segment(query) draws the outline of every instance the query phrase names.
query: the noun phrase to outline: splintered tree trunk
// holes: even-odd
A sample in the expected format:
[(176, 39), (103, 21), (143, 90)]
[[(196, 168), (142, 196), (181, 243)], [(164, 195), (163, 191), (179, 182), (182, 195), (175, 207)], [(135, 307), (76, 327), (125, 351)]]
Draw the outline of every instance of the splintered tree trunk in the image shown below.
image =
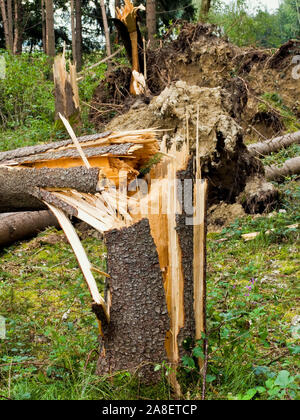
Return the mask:
[(70, 119), (72, 123), (76, 124), (80, 123), (80, 105), (78, 88), (77, 79), (77, 75), (75, 65), (70, 64), (70, 73), (68, 73), (66, 68), (65, 53), (64, 54), (55, 58), (53, 68), (55, 88), (55, 103), (56, 119), (59, 120), (59, 114), (63, 115), (65, 118)]
[(147, 13), (146, 22), (148, 33), (148, 40), (149, 40), (152, 47), (155, 43), (155, 37), (157, 28), (156, 19), (156, 0), (147, 0), (146, 5), (146, 11)]
[[(176, 150), (175, 142), (168, 155), (164, 141), (160, 148), (156, 138), (157, 131), (151, 129), (123, 132), (111, 132), (83, 137), (76, 141), (68, 140), (63, 142), (24, 148), (19, 150), (0, 153), (0, 211), (48, 208), (54, 213), (72, 246), (89, 288), (93, 301), (92, 307), (98, 319), (102, 350), (97, 369), (99, 375), (124, 370), (139, 374), (143, 383), (157, 382), (161, 377), (161, 372), (154, 371), (155, 364), (170, 363), (169, 379), (177, 395), (182, 395), (176, 372), (182, 356), (188, 351), (183, 343), (190, 337), (192, 346), (205, 330), (205, 295), (204, 238), (200, 236), (205, 230), (205, 183), (194, 186), (193, 160), (187, 143), (183, 144), (181, 150)], [(104, 234), (107, 250), (108, 273), (104, 273), (91, 265), (67, 215), (75, 217), (87, 223)], [(105, 299), (100, 295), (92, 271), (99, 272), (107, 278), (107, 287)], [(150, 162), (154, 162), (149, 177), (154, 183), (138, 178), (139, 170)], [(191, 206), (182, 205), (181, 199), (185, 183), (188, 187), (184, 194), (191, 198)], [(194, 211), (193, 204), (201, 209), (200, 213)], [(84, 159), (88, 164), (84, 168)], [(81, 147), (79, 152), (77, 141)]]
[[(205, 291), (203, 271), (195, 261), (201, 261), (200, 255), (206, 243), (200, 241), (195, 248), (198, 252), (194, 253), (194, 213), (187, 214), (178, 206), (184, 182), (191, 182), (191, 189), (190, 193), (193, 197), (193, 160), (189, 158), (185, 145), (179, 153), (174, 146), (170, 153), (176, 158), (170, 162), (163, 161), (151, 170), (150, 177), (156, 180), (145, 201), (140, 204), (141, 211), (128, 226), (112, 230), (105, 234), (108, 259), (108, 289), (110, 293), (110, 322), (104, 325), (101, 341), (103, 352), (99, 358), (97, 372), (102, 375), (121, 370), (127, 370), (138, 375), (143, 383), (152, 383), (161, 379), (161, 373), (154, 370), (155, 364), (160, 364), (164, 361), (170, 364), (169, 378), (176, 395), (181, 396), (180, 386), (177, 380), (176, 371), (182, 357), (185, 353), (184, 342), (191, 340), (191, 347), (195, 344), (197, 330), (200, 339), (205, 330), (205, 321), (203, 315), (205, 302), (204, 295)], [(203, 290), (202, 296), (196, 291)], [(148, 207), (149, 213), (143, 214)]]

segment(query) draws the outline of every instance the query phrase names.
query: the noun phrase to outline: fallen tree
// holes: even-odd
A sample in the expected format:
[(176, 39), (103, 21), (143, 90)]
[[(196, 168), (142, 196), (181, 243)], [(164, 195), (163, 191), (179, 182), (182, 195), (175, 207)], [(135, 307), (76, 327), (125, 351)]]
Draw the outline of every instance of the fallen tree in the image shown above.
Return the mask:
[(56, 219), (53, 214), (49, 211), (39, 211), (37, 212), (21, 212), (4, 214), (0, 214), (0, 248), (8, 245), (17, 241), (33, 236), (50, 226), (60, 227)]
[[(167, 360), (171, 367), (169, 378), (176, 393), (180, 396), (180, 387), (177, 380), (176, 370), (182, 356), (191, 350), (182, 345), (186, 339), (192, 348), (205, 331), (205, 241), (206, 197), (209, 203), (216, 203), (223, 199), (230, 203), (246, 191), (249, 180), (258, 179), (260, 183), (251, 198), (251, 205), (265, 209), (276, 196), (276, 189), (264, 179), (263, 165), (250, 155), (243, 143), (241, 128), (231, 117), (232, 105), (230, 95), (221, 89), (199, 88), (178, 82), (152, 101), (149, 107), (133, 111), (115, 120), (115, 126), (109, 127), (109, 132), (66, 141), (0, 153), (0, 211), (50, 209), (56, 216), (74, 251), (92, 296), (92, 306), (99, 322), (101, 349), (97, 372), (101, 375), (121, 370), (138, 371), (143, 382), (152, 382), (160, 379), (160, 373), (154, 371), (154, 365)], [(107, 274), (91, 265), (74, 228), (68, 216), (76, 217), (104, 234), (107, 249)], [(105, 276), (107, 285), (105, 296), (100, 295), (93, 272)], [(153, 126), (162, 128), (154, 131)]]
[(266, 178), (270, 181), (280, 181), (284, 180), (285, 177), (295, 175), (299, 175), (300, 173), (300, 157), (296, 157), (286, 161), (282, 166), (273, 165), (268, 167), (265, 167)]
[(248, 150), (251, 155), (259, 157), (260, 156), (264, 156), (288, 147), (296, 143), (300, 144), (300, 131), (292, 133), (269, 140), (262, 142), (253, 144), (248, 146)]

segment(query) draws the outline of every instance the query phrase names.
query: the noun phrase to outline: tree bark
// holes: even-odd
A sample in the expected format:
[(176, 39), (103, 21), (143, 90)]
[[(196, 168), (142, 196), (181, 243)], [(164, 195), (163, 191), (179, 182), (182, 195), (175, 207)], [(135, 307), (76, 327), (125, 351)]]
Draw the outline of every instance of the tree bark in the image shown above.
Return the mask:
[(70, 5), (71, 3), (71, 29), (72, 43), (72, 47), (73, 63), (76, 64), (77, 58), (76, 47), (77, 47), (76, 42), (76, 38), (75, 19), (75, 0), (71, 0)]
[(157, 28), (156, 19), (156, 0), (147, 0), (146, 7), (146, 22), (148, 33), (148, 41), (149, 39), (151, 45), (154, 46), (155, 44), (155, 37)]
[(2, 247), (23, 239), (34, 236), (34, 235), (50, 226), (54, 226), (58, 228), (59, 225), (56, 219), (50, 211), (40, 211), (36, 212), (28, 212), (12, 213), (1, 215), (0, 213), (0, 249)]
[(47, 37), (46, 30), (47, 32), (46, 25), (46, 17), (45, 4), (45, 0), (41, 0), (41, 7), (42, 25), (42, 34), (43, 50), (46, 55), (47, 53)]
[(211, 0), (202, 0), (201, 3), (199, 18), (200, 23), (201, 22), (205, 22), (207, 20), (207, 16), (210, 10), (211, 4)]
[(0, 2), (2, 17), (3, 25), (5, 37), (6, 48), (8, 51), (12, 51), (12, 49), (10, 43), (9, 29), (7, 12), (5, 0), (0, 0)]
[(267, 141), (254, 144), (248, 146), (248, 150), (252, 156), (264, 156), (288, 147), (296, 143), (300, 144), (300, 131), (292, 133), (272, 139)]
[(7, 14), (8, 24), (9, 42), (9, 50), (13, 52), (14, 41), (13, 30), (14, 26), (13, 25), (13, 15), (12, 0), (7, 0)]
[(55, 57), (55, 43), (54, 22), (54, 15), (53, 0), (45, 0), (46, 12), (46, 34), (47, 54), (51, 57)]
[(75, 24), (76, 30), (76, 68), (77, 72), (80, 72), (82, 67), (82, 19), (81, 4), (81, 0), (76, 0), (75, 6), (76, 13), (76, 17), (75, 21), (76, 25)]
[[(111, 56), (111, 50), (110, 35), (109, 30), (107, 17), (106, 12), (105, 4), (104, 0), (100, 0), (100, 3), (103, 21), (105, 36), (106, 42), (106, 46), (107, 56)], [(109, 67), (109, 62), (108, 65)]]
[(279, 167), (275, 165), (270, 166), (265, 168), (266, 175), (266, 179), (270, 181), (283, 181), (285, 177), (295, 175), (299, 175), (300, 173), (300, 157), (296, 157), (286, 161), (283, 166)]
[(22, 4), (20, 0), (15, 0), (15, 13), (14, 20), (15, 24), (14, 29), (13, 53), (17, 55), (22, 53), (23, 36), (22, 17), (21, 18), (22, 10)]

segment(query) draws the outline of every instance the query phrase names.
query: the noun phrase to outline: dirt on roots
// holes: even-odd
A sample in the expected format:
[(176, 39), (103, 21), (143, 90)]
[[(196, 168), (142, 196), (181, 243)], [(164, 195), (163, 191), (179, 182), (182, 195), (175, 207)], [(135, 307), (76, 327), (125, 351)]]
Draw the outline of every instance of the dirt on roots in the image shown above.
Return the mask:
[[(209, 206), (219, 206), (221, 201), (223, 208), (211, 210), (211, 225), (216, 228), (220, 225), (230, 223), (237, 214), (250, 213), (261, 213), (272, 210), (278, 199), (278, 192), (273, 185), (265, 181), (262, 163), (248, 154), (245, 143), (262, 141), (290, 130), (300, 127), (300, 80), (296, 78), (295, 56), (300, 55), (300, 40), (291, 40), (277, 50), (252, 48), (241, 48), (232, 44), (222, 37), (215, 26), (182, 22), (171, 28), (158, 49), (147, 51), (147, 94), (134, 99), (129, 93), (131, 74), (131, 68), (119, 66), (110, 72), (95, 91), (90, 118), (99, 130), (122, 130), (155, 127), (166, 131), (160, 136), (170, 143), (175, 141), (179, 146), (187, 136), (186, 123), (188, 117), (191, 145), (195, 142), (197, 108), (200, 108), (200, 131), (202, 174), (210, 180)], [(218, 216), (226, 209), (228, 215), (225, 219)]]
[[(280, 134), (290, 127), (289, 115), (293, 115), (297, 121), (300, 117), (300, 80), (297, 76), (295, 57), (300, 55), (300, 40), (291, 40), (277, 49), (241, 48), (232, 44), (222, 37), (215, 26), (204, 24), (193, 24), (185, 22), (180, 22), (170, 28), (159, 48), (147, 51), (147, 76), (148, 94), (139, 100), (148, 104), (153, 96), (158, 95), (175, 81), (182, 80), (193, 86), (206, 87), (222, 87), (229, 91), (233, 97), (234, 106), (232, 115), (245, 130), (245, 142), (261, 141)], [(92, 103), (93, 108), (90, 114), (91, 119), (99, 129), (103, 129), (108, 122), (117, 115), (121, 115), (132, 107), (136, 105), (136, 98), (132, 98), (129, 93), (131, 74), (130, 68), (125, 66), (119, 66), (114, 70), (110, 71), (105, 80), (101, 82), (94, 95)], [(263, 95), (267, 94), (267, 100)]]

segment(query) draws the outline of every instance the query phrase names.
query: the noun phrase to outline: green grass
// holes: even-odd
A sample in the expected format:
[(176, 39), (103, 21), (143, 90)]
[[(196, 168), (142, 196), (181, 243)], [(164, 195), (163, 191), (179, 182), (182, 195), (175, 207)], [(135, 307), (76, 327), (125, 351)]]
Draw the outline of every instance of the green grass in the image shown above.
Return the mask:
[[(297, 381), (296, 375), (299, 370), (299, 347), (292, 322), (300, 310), (297, 306), (299, 278), (299, 255), (297, 245), (299, 238), (299, 229), (286, 229), (291, 224), (299, 223), (299, 185), (293, 181), (281, 186), (283, 200), (280, 204), (280, 211), (267, 216), (254, 218), (250, 216), (236, 222), (219, 234), (210, 234), (208, 240), (208, 299), (209, 363), (207, 393), (207, 399), (246, 399), (258, 386), (261, 392), (256, 391), (255, 399), (273, 399), (298, 398), (294, 385)], [(98, 346), (97, 340), (98, 332), (96, 320), (90, 309), (90, 297), (70, 246), (66, 243), (61, 232), (51, 228), (36, 239), (17, 244), (2, 251), (0, 275), (0, 314), (7, 319), (7, 340), (0, 340), (0, 396), (15, 399), (92, 399), (171, 399), (171, 392), (165, 379), (155, 387), (140, 386), (138, 379), (125, 372), (115, 375), (113, 380), (94, 376)], [(181, 375), (185, 397), (199, 399), (201, 394), (201, 382), (196, 372), (183, 363)], [(101, 241), (89, 236), (82, 241), (94, 265), (105, 269), (106, 250)], [(275, 381), (280, 371), (288, 371), (293, 380), (288, 393), (279, 397), (276, 386), (267, 390), (266, 381)], [(255, 231), (263, 232), (255, 241), (245, 242), (240, 235)], [(97, 280), (101, 291), (105, 282), (100, 276)], [(275, 229), (271, 235), (263, 234), (267, 229)], [(268, 392), (276, 394), (273, 398)], [(67, 312), (68, 318), (62, 319)], [(228, 238), (224, 243), (219, 241)]]

